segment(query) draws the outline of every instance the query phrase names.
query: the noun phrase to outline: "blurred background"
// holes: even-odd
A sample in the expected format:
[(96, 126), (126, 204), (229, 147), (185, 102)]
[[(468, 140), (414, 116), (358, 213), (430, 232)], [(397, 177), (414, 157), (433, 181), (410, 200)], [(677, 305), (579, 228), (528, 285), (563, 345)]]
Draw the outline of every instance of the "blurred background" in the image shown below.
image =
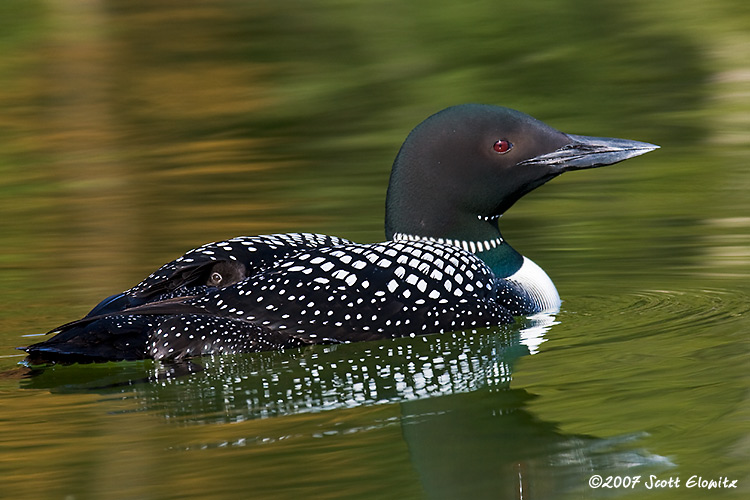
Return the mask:
[[(537, 434), (556, 437), (526, 458), (503, 457), (501, 478), (473, 492), (474, 498), (497, 497), (497, 491), (519, 492), (513, 474), (524, 476), (541, 498), (640, 495), (645, 489), (606, 491), (588, 489), (587, 477), (616, 462), (618, 474), (631, 473), (622, 446), (639, 468), (657, 466), (660, 476), (721, 475), (740, 480), (742, 490), (721, 492), (743, 498), (750, 486), (747, 311), (750, 264), (750, 3), (744, 0), (619, 1), (350, 1), (4, 0), (0, 5), (0, 250), (0, 400), (7, 418), (0, 426), (0, 486), (19, 497), (33, 485), (45, 497), (170, 498), (186, 468), (214, 487), (193, 490), (200, 497), (250, 491), (263, 480), (262, 498), (373, 496), (457, 498), (467, 480), (436, 488), (435, 469), (413, 443), (446, 442), (444, 428), (409, 427), (405, 415), (450, 412), (459, 397), (477, 396), (461, 404), (478, 412), (465, 418), (493, 437), (492, 408), (523, 412)], [(565, 303), (538, 354), (520, 358), (499, 392), (522, 391), (500, 404), (472, 384), (443, 388), (434, 408), (404, 410), (404, 393), (385, 403), (376, 397), (328, 410), (311, 402), (315, 417), (274, 418), (261, 429), (231, 430), (237, 440), (268, 433), (292, 439), (295, 447), (253, 446), (224, 455), (217, 451), (230, 420), (211, 418), (226, 411), (224, 394), (204, 408), (204, 391), (186, 400), (182, 389), (117, 390), (115, 399), (55, 381), (73, 374), (84, 378), (102, 366), (55, 368), (46, 382), (28, 386), (16, 347), (34, 341), (28, 337), (85, 314), (99, 299), (134, 285), (160, 265), (203, 243), (241, 235), (301, 231), (333, 234), (362, 242), (383, 240), (383, 202), (391, 163), (408, 131), (428, 115), (464, 101), (500, 104), (525, 112), (567, 133), (629, 138), (659, 144), (663, 149), (622, 165), (565, 175), (524, 198), (501, 219), (501, 231), (514, 247), (540, 264), (555, 282)], [(567, 443), (582, 439), (617, 439), (618, 452), (588, 457), (571, 469), (546, 453), (563, 434)], [(188, 451), (189, 431), (167, 424), (178, 401), (201, 408), (188, 423), (214, 446), (209, 469), (205, 457)], [(279, 366), (300, 361), (297, 353), (248, 368), (260, 386)], [(210, 387), (226, 387), (248, 375), (215, 370), (196, 375)], [(494, 449), (458, 451), (466, 436), (448, 447), (458, 459), (491, 456)], [(652, 491), (653, 498), (707, 498), (708, 491)], [(108, 367), (131, 382), (157, 367)], [(317, 438), (349, 417), (359, 421), (329, 440)], [(133, 482), (117, 495), (104, 486), (110, 475)], [(146, 467), (146, 451), (172, 465)], [(479, 349), (489, 364), (507, 362)], [(283, 488), (290, 475), (297, 478), (292, 494)], [(488, 441), (502, 449), (509, 441)]]

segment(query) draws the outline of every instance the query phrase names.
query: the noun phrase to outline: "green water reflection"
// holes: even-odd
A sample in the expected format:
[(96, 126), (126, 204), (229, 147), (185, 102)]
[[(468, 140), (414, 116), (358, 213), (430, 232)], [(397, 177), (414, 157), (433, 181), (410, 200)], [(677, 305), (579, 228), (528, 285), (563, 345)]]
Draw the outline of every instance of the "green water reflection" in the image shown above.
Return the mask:
[[(750, 485), (747, 311), (750, 268), (750, 170), (750, 7), (742, 0), (692, 1), (395, 2), (391, 1), (173, 2), (162, 1), (86, 2), (7, 0), (0, 5), (0, 280), (3, 299), (0, 308), (0, 475), (6, 496), (51, 498), (169, 498), (245, 496), (263, 498), (459, 498), (518, 498), (522, 487), (531, 498), (708, 498), (717, 492), (695, 490), (591, 490), (586, 483), (591, 473), (738, 478), (740, 490), (718, 491), (725, 498), (746, 498)], [(534, 355), (524, 355), (518, 328), (445, 342), (440, 338), (209, 360), (185, 374), (147, 363), (59, 367), (22, 381), (15, 347), (31, 342), (28, 336), (82, 315), (100, 298), (133, 285), (159, 265), (202, 243), (238, 235), (300, 230), (322, 232), (365, 242), (382, 240), (383, 201), (391, 162), (409, 129), (434, 111), (460, 102), (486, 102), (518, 108), (570, 133), (633, 138), (662, 145), (659, 151), (619, 166), (565, 175), (522, 200), (500, 221), (504, 236), (551, 274), (565, 303)]]

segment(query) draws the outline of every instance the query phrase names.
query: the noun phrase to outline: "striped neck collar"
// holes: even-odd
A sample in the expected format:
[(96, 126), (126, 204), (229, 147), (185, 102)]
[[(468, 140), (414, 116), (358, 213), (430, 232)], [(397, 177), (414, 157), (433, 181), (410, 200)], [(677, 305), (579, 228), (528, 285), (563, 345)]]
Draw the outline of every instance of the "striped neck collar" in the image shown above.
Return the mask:
[(427, 241), (456, 246), (470, 252), (475, 253), (485, 252), (498, 247), (502, 245), (504, 241), (502, 237), (480, 241), (472, 241), (444, 238), (426, 237), (402, 233), (394, 233), (392, 237), (392, 241)]

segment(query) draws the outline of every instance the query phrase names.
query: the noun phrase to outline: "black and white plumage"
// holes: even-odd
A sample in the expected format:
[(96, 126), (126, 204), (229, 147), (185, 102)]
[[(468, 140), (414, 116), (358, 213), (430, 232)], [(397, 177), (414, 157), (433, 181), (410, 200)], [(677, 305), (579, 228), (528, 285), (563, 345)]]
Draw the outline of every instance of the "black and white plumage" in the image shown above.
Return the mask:
[[(229, 240), (209, 243), (189, 251), (177, 259), (162, 266), (137, 285), (126, 291), (104, 300), (90, 312), (88, 316), (99, 315), (109, 312), (114, 312), (158, 299), (172, 298), (191, 294), (191, 287), (200, 286), (223, 288), (234, 284), (248, 277), (273, 267), (279, 260), (306, 249), (333, 246), (351, 242), (342, 238), (331, 236), (307, 233), (289, 233), (285, 234), (235, 237)], [(205, 290), (197, 290), (197, 294)]]
[[(125, 359), (140, 359), (142, 342), (147, 346), (145, 356), (162, 359), (228, 352), (240, 352), (287, 348), (316, 343), (348, 342), (459, 330), (512, 322), (511, 310), (517, 306), (514, 293), (501, 298), (493, 272), (476, 256), (456, 246), (428, 241), (391, 241), (373, 244), (358, 244), (322, 235), (296, 233), (240, 238), (204, 245), (165, 265), (136, 286), (97, 307), (86, 318), (57, 328), (58, 335), (39, 348), (54, 350), (56, 338), (70, 351), (74, 342), (86, 340), (79, 354), (90, 347), (91, 337), (106, 340), (107, 332), (113, 332)], [(248, 276), (224, 288), (196, 284), (193, 278), (206, 274), (201, 269), (215, 269), (218, 264), (228, 261), (253, 269)], [(107, 311), (114, 303), (123, 304), (125, 299), (129, 307), (121, 311)], [(111, 354), (106, 355), (95, 359), (109, 359)], [(331, 246), (313, 246), (324, 242)], [(310, 246), (294, 245), (305, 242)]]
[(394, 163), (386, 206), (386, 242), (362, 245), (332, 236), (303, 233), (240, 237), (201, 246), (166, 264), (131, 289), (103, 300), (86, 317), (54, 329), (55, 337), (26, 348), (31, 362), (136, 359), (178, 359), (206, 354), (248, 352), (296, 347), (310, 344), (360, 341), (471, 329), (512, 322), (513, 316), (557, 309), (561, 303), (553, 283), (541, 268), (514, 250), (501, 236), (497, 225), (499, 216), (522, 195), (565, 171), (611, 164), (656, 148), (643, 142), (566, 135), (520, 112), (492, 106), (467, 105), (450, 108), (427, 119), (409, 135)]

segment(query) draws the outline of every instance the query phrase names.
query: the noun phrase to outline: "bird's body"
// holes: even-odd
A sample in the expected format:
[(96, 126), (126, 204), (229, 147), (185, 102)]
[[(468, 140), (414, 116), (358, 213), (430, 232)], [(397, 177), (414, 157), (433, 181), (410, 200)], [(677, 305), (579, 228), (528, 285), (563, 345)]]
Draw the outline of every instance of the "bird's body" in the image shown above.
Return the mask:
[(293, 347), (316, 343), (351, 342), (476, 328), (512, 322), (513, 316), (556, 310), (561, 303), (555, 287), (544, 271), (512, 248), (502, 237), (497, 224), (499, 216), (521, 196), (564, 171), (609, 164), (653, 150), (656, 146), (640, 142), (566, 135), (520, 112), (493, 106), (466, 105), (449, 108), (425, 120), (409, 135), (394, 163), (386, 204), (386, 242), (360, 245), (337, 237), (302, 233), (241, 237), (200, 246), (160, 268), (134, 288), (101, 301), (86, 317), (53, 330), (55, 337), (27, 348), (30, 361), (90, 361), (151, 358), (174, 359), (218, 353), (248, 352)]

